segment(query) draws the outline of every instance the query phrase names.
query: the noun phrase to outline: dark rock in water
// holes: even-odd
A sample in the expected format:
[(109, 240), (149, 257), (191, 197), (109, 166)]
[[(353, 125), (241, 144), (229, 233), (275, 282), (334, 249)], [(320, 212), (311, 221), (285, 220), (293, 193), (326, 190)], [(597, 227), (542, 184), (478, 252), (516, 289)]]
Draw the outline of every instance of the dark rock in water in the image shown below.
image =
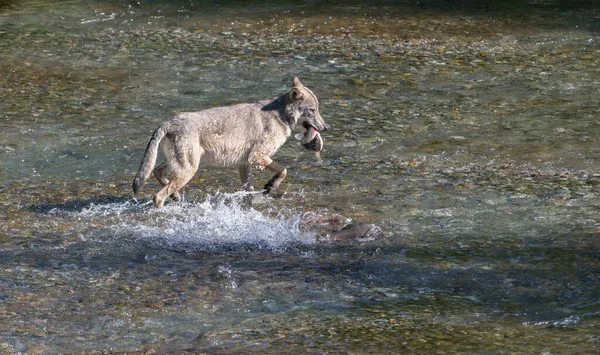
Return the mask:
[(356, 239), (368, 239), (383, 236), (383, 233), (379, 227), (373, 224), (348, 224), (339, 231), (332, 233), (331, 238), (333, 240), (338, 241)]
[(332, 230), (338, 230), (347, 224), (351, 222), (351, 218), (346, 217), (335, 213), (307, 212), (302, 217), (300, 225), (300, 229), (303, 231), (312, 231), (320, 235), (325, 235), (330, 234)]
[(352, 219), (339, 214), (333, 213), (306, 212), (302, 217), (302, 225), (323, 225), (340, 224), (349, 223)]
[(311, 212), (307, 212), (302, 218), (300, 225), (300, 229), (304, 231), (313, 231), (319, 236), (318, 238), (321, 242), (332, 241), (339, 241), (359, 239), (363, 240), (381, 237), (385, 235), (381, 229), (376, 224), (357, 224), (349, 223), (352, 219), (335, 213)]

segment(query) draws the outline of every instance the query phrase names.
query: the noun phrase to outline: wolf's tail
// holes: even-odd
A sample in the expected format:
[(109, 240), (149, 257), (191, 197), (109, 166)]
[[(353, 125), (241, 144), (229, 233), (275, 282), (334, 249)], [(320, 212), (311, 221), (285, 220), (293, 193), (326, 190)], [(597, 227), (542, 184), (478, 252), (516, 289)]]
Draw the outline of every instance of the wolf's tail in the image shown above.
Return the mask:
[(133, 192), (137, 194), (140, 188), (148, 178), (152, 172), (154, 168), (156, 162), (158, 151), (159, 145), (166, 133), (161, 126), (154, 133), (148, 144), (138, 171), (133, 181)]

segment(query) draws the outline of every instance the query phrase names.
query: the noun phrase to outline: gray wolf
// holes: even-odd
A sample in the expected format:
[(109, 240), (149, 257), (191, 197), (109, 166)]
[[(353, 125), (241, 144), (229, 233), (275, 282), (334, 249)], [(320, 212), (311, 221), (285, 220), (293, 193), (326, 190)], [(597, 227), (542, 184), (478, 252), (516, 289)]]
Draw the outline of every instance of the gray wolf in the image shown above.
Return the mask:
[[(201, 162), (206, 164), (238, 167), (243, 187), (248, 190), (252, 189), (251, 167), (266, 168), (276, 174), (264, 185), (264, 193), (269, 193), (277, 189), (288, 172), (285, 167), (273, 161), (271, 157), (283, 144), (297, 126), (305, 127), (307, 139), (302, 139), (303, 147), (316, 151), (322, 149), (322, 140), (312, 145), (305, 142), (313, 138), (320, 139), (320, 133), (329, 129), (319, 112), (319, 102), (314, 93), (302, 84), (298, 78), (294, 78), (291, 90), (273, 99), (224, 107), (212, 108), (197, 112), (186, 112), (177, 114), (159, 126), (154, 132), (149, 142), (137, 173), (133, 182), (133, 190), (136, 194), (152, 172), (162, 187), (153, 197), (155, 207), (160, 208), (169, 196), (176, 201), (180, 200), (179, 190), (194, 176)], [(166, 161), (155, 168), (159, 146), (164, 154)]]

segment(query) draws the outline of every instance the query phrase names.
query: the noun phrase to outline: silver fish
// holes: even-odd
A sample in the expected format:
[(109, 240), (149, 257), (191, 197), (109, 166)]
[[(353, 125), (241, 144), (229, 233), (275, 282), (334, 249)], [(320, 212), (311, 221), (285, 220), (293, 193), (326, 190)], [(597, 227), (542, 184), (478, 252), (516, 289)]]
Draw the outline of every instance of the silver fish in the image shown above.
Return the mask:
[(300, 141), (303, 147), (308, 150), (314, 151), (316, 155), (317, 160), (321, 160), (320, 153), (323, 148), (323, 138), (317, 130), (312, 127), (308, 127), (307, 131), (304, 133), (299, 133), (295, 135), (295, 138)]

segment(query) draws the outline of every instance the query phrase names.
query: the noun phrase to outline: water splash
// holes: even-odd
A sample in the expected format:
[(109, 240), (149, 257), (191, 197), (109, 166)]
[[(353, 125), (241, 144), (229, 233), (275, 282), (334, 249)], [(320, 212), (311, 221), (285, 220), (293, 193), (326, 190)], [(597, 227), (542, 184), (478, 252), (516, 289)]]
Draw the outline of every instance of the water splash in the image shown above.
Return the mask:
[(116, 15), (116, 13), (111, 13), (107, 15), (103, 13), (98, 14), (103, 17), (99, 17), (90, 19), (82, 19), (80, 20), (80, 24), (86, 24), (93, 23), (110, 21), (115, 19)]
[(523, 325), (528, 326), (532, 325), (535, 326), (563, 326), (574, 325), (580, 323), (581, 320), (579, 316), (573, 315), (563, 319), (553, 320), (544, 321), (532, 322), (523, 322)]
[(277, 217), (272, 217), (246, 205), (242, 200), (251, 193), (239, 192), (237, 193), (219, 193), (208, 196), (202, 203), (181, 202), (169, 204), (160, 209), (155, 209), (150, 202), (140, 202), (133, 200), (123, 202), (104, 204), (91, 204), (80, 212), (69, 213), (84, 223), (92, 223), (97, 232), (87, 231), (92, 235), (96, 234), (105, 235), (108, 229), (115, 238), (127, 237), (141, 242), (150, 243), (155, 247), (163, 247), (182, 251), (201, 250), (211, 250), (239, 245), (275, 251), (281, 251), (294, 245), (315, 243), (314, 233), (304, 233), (299, 230), (300, 214), (279, 213)]

